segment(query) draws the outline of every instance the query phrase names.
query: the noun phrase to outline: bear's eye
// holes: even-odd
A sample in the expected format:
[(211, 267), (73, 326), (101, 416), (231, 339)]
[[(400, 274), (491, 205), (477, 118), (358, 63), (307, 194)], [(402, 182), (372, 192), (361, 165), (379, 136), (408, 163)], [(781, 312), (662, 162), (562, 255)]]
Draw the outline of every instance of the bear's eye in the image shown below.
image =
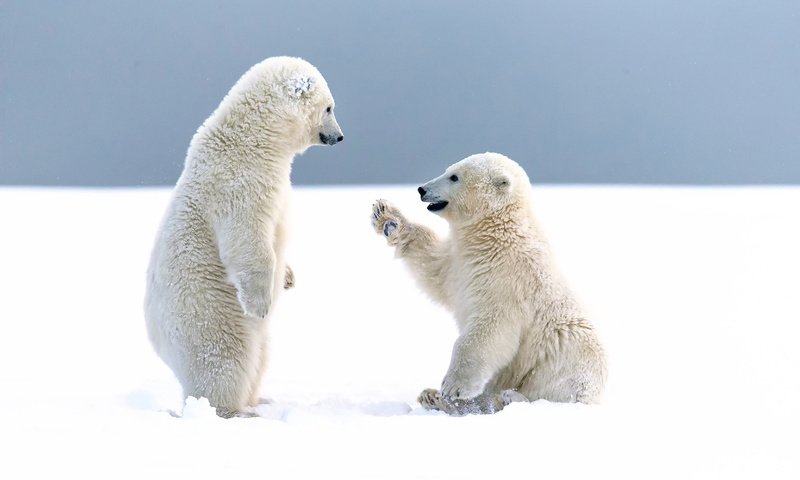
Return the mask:
[(457, 182), (458, 180), (458, 176), (456, 175), (452, 175), (448, 178), (453, 182)]
[(330, 107), (329, 105), (326, 109), (326, 113), (331, 113), (332, 109), (331, 105)]

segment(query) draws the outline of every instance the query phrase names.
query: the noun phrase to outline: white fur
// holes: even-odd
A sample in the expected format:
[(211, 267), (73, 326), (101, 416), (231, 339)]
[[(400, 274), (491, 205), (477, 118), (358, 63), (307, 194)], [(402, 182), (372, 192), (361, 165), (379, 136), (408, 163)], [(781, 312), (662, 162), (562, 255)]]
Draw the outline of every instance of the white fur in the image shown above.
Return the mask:
[(294, 156), (325, 138), (341, 138), (341, 132), (332, 111), (333, 99), (324, 78), (311, 64), (299, 58), (275, 57), (260, 62), (243, 75), (193, 137), (189, 147), (183, 171), (174, 190), (153, 249), (148, 272), (145, 311), (148, 334), (157, 353), (169, 365), (183, 386), (184, 396), (206, 397), (222, 416), (236, 415), (257, 402), (260, 380), (266, 365), (268, 315), (282, 287), (293, 283), (293, 274), (286, 278), (287, 266), (284, 257), (285, 229), (291, 167)]
[[(453, 312), (459, 332), (452, 354), (451, 363), (442, 383), (441, 394), (444, 400), (491, 399), (509, 390), (519, 392), (530, 400), (543, 399), (561, 402), (596, 402), (602, 392), (606, 374), (604, 352), (592, 327), (552, 264), (547, 244), (535, 221), (531, 205), (531, 188), (528, 177), (519, 165), (500, 154), (487, 153), (472, 156), (449, 167), (443, 175), (423, 185), (423, 200), (432, 203), (447, 201), (448, 205), (438, 212), (450, 224), (450, 238), (441, 241), (429, 228), (409, 222), (397, 209), (384, 201), (378, 201), (373, 209), (373, 225), (396, 249), (397, 256), (404, 260), (422, 288), (434, 299)], [(420, 398), (426, 407), (443, 409), (439, 399), (424, 401), (439, 392), (427, 390)]]

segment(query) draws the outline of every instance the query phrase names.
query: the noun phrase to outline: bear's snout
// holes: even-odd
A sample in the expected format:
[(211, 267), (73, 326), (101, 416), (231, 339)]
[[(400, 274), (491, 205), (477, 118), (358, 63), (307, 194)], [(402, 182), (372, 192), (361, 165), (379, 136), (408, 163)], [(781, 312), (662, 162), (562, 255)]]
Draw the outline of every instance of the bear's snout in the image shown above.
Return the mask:
[(420, 195), (421, 199), (423, 198), (426, 193), (426, 191), (424, 187), (420, 186), (417, 190)]
[(321, 143), (329, 145), (334, 145), (337, 143), (342, 142), (344, 137), (341, 134), (337, 136), (335, 135), (327, 135), (320, 133), (319, 135)]

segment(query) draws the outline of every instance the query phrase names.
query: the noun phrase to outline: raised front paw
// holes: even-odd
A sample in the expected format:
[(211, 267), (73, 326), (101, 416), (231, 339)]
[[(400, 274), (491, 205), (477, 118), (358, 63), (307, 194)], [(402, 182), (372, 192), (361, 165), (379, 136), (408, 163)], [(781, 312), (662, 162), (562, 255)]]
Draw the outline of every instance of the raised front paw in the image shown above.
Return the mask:
[(265, 318), (267, 315), (271, 306), (272, 298), (272, 280), (266, 272), (247, 272), (237, 275), (237, 296), (245, 314), (251, 316), (258, 318)]
[(443, 381), (441, 390), (441, 394), (446, 398), (456, 400), (471, 399), (476, 397), (482, 393), (483, 387), (481, 383), (469, 379), (468, 377), (457, 372), (448, 372)]
[(383, 199), (379, 199), (373, 205), (371, 222), (373, 227), (377, 233), (386, 237), (390, 245), (396, 243), (396, 234), (401, 227), (403, 218), (398, 209), (392, 205), (387, 201)]
[(293, 288), (295, 285), (295, 278), (293, 270), (287, 265), (284, 280), (284, 289), (287, 290)]

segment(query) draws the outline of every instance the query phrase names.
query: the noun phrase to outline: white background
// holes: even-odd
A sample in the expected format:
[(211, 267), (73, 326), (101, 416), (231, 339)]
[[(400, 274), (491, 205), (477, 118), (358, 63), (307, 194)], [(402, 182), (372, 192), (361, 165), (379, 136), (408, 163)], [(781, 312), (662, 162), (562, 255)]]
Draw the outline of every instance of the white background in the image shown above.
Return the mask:
[[(799, 478), (798, 444), (800, 377), (798, 282), (800, 263), (799, 188), (726, 188), (534, 187), (536, 208), (563, 272), (596, 324), (609, 355), (610, 379), (602, 405), (514, 404), (496, 415), (453, 418), (420, 410), (414, 399), (421, 389), (438, 386), (446, 369), (455, 329), (449, 314), (426, 299), (369, 224), (370, 205), (377, 196), (393, 199), (411, 216), (443, 229), (439, 219), (425, 211), (411, 185), (341, 189), (296, 189), (290, 258), (298, 285), (279, 299), (272, 325), (271, 362), (261, 392), (274, 402), (258, 408), (261, 418), (222, 420), (200, 401), (183, 404), (178, 383), (147, 342), (142, 311), (145, 271), (155, 232), (168, 198), (169, 190), (88, 190), (0, 189), (0, 292), (0, 426), (2, 478), (238, 478), (413, 479), (525, 477), (529, 478)], [(184, 418), (172, 418), (167, 410), (184, 411)]]

